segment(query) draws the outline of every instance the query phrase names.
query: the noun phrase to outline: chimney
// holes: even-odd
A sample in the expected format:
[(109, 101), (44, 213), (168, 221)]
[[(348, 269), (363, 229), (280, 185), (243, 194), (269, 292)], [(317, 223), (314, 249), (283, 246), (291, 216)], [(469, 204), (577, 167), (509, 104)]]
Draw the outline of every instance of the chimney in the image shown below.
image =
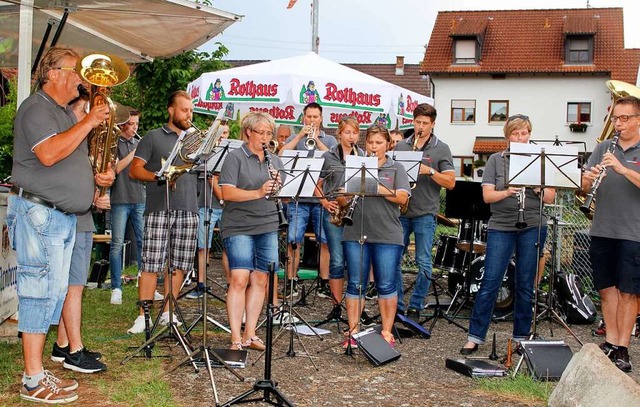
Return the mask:
[(398, 56), (396, 57), (395, 74), (397, 76), (403, 76), (404, 74), (404, 56)]

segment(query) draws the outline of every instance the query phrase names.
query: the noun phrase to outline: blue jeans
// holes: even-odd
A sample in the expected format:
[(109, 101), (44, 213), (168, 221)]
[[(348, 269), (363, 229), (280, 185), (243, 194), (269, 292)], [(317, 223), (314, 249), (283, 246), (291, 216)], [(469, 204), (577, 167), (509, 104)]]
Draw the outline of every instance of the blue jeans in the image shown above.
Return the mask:
[[(204, 207), (200, 207), (199, 210), (198, 237), (198, 249), (205, 249), (207, 244), (211, 247), (212, 241), (214, 228), (219, 219), (221, 221), (222, 212), (222, 208), (210, 208), (209, 216), (208, 217)], [(205, 234), (206, 229), (205, 221), (209, 220), (208, 237)], [(205, 239), (206, 237), (209, 239)]]
[(325, 231), (330, 256), (329, 273), (329, 279), (342, 279), (345, 275), (345, 263), (343, 251), (342, 241), (343, 227), (339, 227), (331, 223), (330, 220), (331, 214), (327, 211), (323, 209), (324, 213), (323, 218), (324, 231)]
[(230, 270), (240, 269), (254, 271), (269, 272), (269, 265), (273, 264), (276, 269), (278, 266), (278, 232), (268, 232), (257, 235), (237, 235), (228, 237), (222, 240), (228, 257), (229, 266)]
[(68, 287), (70, 265), (76, 234), (76, 215), (66, 215), (61, 212), (10, 194), (8, 198), (8, 204), (6, 222), (12, 247), (16, 251), (17, 265), (17, 291), (20, 316), (18, 326), (20, 332), (40, 334), (46, 334), (52, 324), (58, 324)]
[(379, 298), (383, 299), (396, 297), (397, 293), (395, 285), (395, 271), (402, 255), (403, 246), (391, 244), (373, 243), (364, 243), (361, 254), (361, 245), (355, 241), (345, 241), (343, 244), (344, 254), (347, 262), (348, 280), (346, 292), (346, 298), (353, 298), (364, 297), (368, 281), (370, 269), (372, 265), (375, 283)]
[[(524, 340), (529, 336), (533, 313), (533, 306), (534, 284), (537, 272), (539, 259), (536, 245), (538, 238), (538, 227), (533, 227), (517, 231), (506, 231), (488, 230), (484, 274), (481, 286), (475, 298), (475, 302), (470, 321), (468, 340), (475, 343), (484, 343), (491, 320), (499, 289), (514, 251), (516, 256), (515, 283), (515, 296), (513, 338), (518, 341)], [(547, 227), (543, 226), (540, 241), (543, 248), (546, 239)]]
[(145, 204), (115, 204), (111, 206), (112, 238), (110, 248), (110, 269), (111, 285), (112, 289), (121, 288), (122, 260), (124, 240), (127, 224), (127, 220), (131, 218), (137, 245), (137, 250), (138, 271), (142, 270), (141, 266), (144, 225), (144, 221), (143, 216), (145, 208)]
[(317, 241), (323, 244), (327, 243), (326, 233), (322, 228), (320, 221), (322, 207), (320, 204), (310, 203), (300, 203), (292, 202), (288, 204), (288, 220), (289, 224), (288, 235), (288, 243), (302, 243), (304, 239), (304, 235), (307, 228), (307, 224), (311, 220), (313, 224), (315, 236)]
[[(424, 299), (428, 294), (432, 272), (432, 254), (433, 240), (436, 228), (436, 218), (432, 213), (418, 217), (413, 218), (399, 217), (403, 227), (404, 241), (404, 248), (408, 247), (410, 236), (413, 231), (415, 238), (415, 259), (419, 269), (412, 294), (409, 301), (409, 308), (420, 310), (424, 308)], [(398, 295), (398, 304), (397, 309), (399, 313), (405, 310), (402, 276), (402, 256), (397, 265), (396, 280), (396, 284)]]

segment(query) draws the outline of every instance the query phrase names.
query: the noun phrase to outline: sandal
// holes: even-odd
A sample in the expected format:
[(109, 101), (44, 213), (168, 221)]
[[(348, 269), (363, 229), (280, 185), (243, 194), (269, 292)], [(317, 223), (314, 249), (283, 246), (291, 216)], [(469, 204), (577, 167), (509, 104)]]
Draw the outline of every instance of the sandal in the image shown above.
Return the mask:
[(243, 343), (238, 341), (239, 342), (232, 342), (230, 348), (230, 350), (243, 350)]
[(265, 351), (266, 347), (264, 343), (259, 337), (255, 336), (244, 342), (242, 344), (243, 347), (261, 351)]
[(385, 341), (387, 341), (392, 348), (395, 347), (395, 339), (392, 333), (387, 331), (381, 331), (381, 335)]

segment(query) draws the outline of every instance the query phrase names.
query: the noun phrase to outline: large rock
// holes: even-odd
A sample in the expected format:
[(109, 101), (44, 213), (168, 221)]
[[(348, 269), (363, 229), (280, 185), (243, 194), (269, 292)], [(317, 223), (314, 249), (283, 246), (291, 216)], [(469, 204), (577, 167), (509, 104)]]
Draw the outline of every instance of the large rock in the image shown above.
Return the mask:
[(552, 407), (579, 406), (583, 407), (597, 406), (636, 407), (640, 405), (640, 385), (616, 367), (604, 354), (596, 344), (588, 343), (573, 357), (567, 366), (560, 380), (551, 395), (548, 405)]

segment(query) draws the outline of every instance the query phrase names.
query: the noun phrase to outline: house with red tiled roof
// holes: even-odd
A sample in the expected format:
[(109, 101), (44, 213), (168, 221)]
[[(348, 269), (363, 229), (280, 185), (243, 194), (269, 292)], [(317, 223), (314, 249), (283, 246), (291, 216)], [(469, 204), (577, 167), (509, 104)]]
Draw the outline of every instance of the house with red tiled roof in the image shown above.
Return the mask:
[[(421, 75), (429, 75), (433, 84), (433, 95), (438, 113), (435, 133), (449, 144), (457, 161), (463, 162), (476, 154), (482, 158), (504, 147), (499, 141), (505, 121), (514, 113), (530, 116), (533, 126), (532, 139), (585, 142), (587, 151), (592, 151), (603, 128), (603, 123), (611, 103), (611, 94), (605, 82), (612, 79), (637, 84), (640, 49), (624, 49), (623, 8), (586, 8), (582, 9), (459, 11), (439, 12), (421, 66)], [(572, 123), (587, 124), (583, 133), (578, 131)]]

